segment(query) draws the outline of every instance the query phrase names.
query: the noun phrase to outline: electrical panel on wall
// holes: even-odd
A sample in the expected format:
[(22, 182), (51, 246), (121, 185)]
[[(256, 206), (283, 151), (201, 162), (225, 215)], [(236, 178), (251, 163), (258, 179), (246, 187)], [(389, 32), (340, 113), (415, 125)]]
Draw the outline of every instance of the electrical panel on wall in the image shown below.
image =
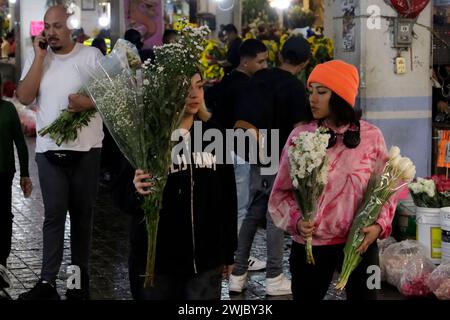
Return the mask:
[(413, 35), (413, 21), (414, 20), (410, 19), (396, 18), (394, 25), (394, 47), (399, 48), (407, 48), (411, 47), (412, 43)]

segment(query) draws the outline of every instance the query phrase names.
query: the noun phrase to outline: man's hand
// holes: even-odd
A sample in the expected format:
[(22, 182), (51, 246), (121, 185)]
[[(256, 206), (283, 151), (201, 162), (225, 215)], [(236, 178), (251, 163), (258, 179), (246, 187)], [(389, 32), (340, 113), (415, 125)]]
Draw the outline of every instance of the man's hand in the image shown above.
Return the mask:
[(233, 270), (234, 266), (234, 264), (232, 265), (225, 265), (223, 271), (222, 275), (222, 279), (229, 279), (230, 276)]
[(33, 41), (33, 46), (36, 58), (44, 59), (46, 57), (47, 53), (47, 49), (43, 49), (40, 47), (40, 43), (46, 43), (47, 41), (43, 35), (42, 33), (35, 37), (34, 43)]
[(80, 112), (90, 110), (95, 108), (95, 104), (93, 102), (90, 98), (78, 93), (76, 94), (70, 94), (69, 97), (69, 102), (68, 111), (71, 112)]
[(382, 231), (382, 227), (378, 224), (374, 224), (370, 226), (362, 229), (361, 232), (365, 233), (365, 237), (363, 241), (356, 251), (361, 254), (365, 253), (370, 245), (375, 241), (377, 240)]
[(31, 179), (28, 177), (21, 177), (20, 181), (20, 185), (23, 192), (25, 198), (31, 197), (30, 196), (31, 194), (33, 189), (33, 185)]

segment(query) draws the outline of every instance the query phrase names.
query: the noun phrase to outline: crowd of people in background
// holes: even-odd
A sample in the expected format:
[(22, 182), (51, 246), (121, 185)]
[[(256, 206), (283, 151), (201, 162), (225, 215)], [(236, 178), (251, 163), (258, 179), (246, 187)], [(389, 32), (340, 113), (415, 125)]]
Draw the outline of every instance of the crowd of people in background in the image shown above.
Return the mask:
[[(347, 176), (361, 170), (361, 161), (367, 154), (384, 156), (387, 150), (381, 133), (376, 127), (360, 121), (354, 109), (359, 80), (356, 68), (341, 61), (320, 65), (305, 84), (296, 77), (308, 64), (311, 58), (311, 47), (303, 36), (291, 36), (284, 44), (279, 57), (280, 64), (274, 68), (267, 67), (268, 51), (262, 40), (280, 40), (275, 30), (260, 29), (257, 39), (244, 40), (232, 24), (223, 27), (218, 36), (228, 45), (226, 60), (218, 62), (225, 68), (225, 76), (220, 83), (206, 90), (200, 75), (196, 74), (186, 95), (185, 114), (180, 127), (190, 131), (195, 121), (200, 121), (205, 128), (246, 130), (259, 129), (277, 130), (279, 137), (268, 141), (269, 146), (274, 145), (283, 169), (279, 174), (265, 175), (261, 173), (262, 163), (250, 164), (248, 152), (234, 151), (234, 166), (224, 165), (208, 171), (195, 168), (171, 172), (165, 190), (158, 237), (155, 286), (144, 290), (142, 275), (145, 269), (147, 247), (146, 232), (139, 204), (149, 192), (151, 173), (133, 169), (121, 155), (111, 136), (98, 115), (85, 127), (75, 143), (61, 147), (47, 137), (37, 137), (36, 156), (45, 211), (42, 271), (38, 283), (30, 290), (20, 295), (23, 300), (60, 299), (55, 283), (62, 261), (66, 212), (70, 211), (72, 262), (82, 270), (81, 289), (67, 289), (66, 296), (70, 299), (89, 299), (89, 248), (91, 236), (93, 207), (99, 182), (109, 186), (119, 207), (133, 216), (130, 234), (129, 269), (131, 291), (134, 299), (221, 299), (221, 280), (227, 278), (230, 293), (241, 293), (246, 287), (249, 271), (266, 271), (266, 293), (271, 296), (290, 295), (299, 300), (322, 299), (342, 254), (341, 249), (354, 212), (347, 212), (335, 204), (360, 198), (363, 188), (348, 190), (346, 194), (329, 200), (331, 207), (321, 206), (319, 214), (326, 220), (339, 219), (340, 228), (324, 228), (304, 223), (294, 201), (285, 200), (292, 193), (286, 167), (286, 146), (293, 134), (323, 126), (338, 133), (336, 145), (329, 148), (330, 156), (342, 165), (342, 176), (332, 175), (330, 184), (340, 187)], [(46, 35), (34, 38), (34, 55), (30, 56), (24, 66), (17, 94), (22, 103), (29, 104), (36, 100), (38, 107), (38, 128), (49, 124), (59, 112), (61, 103), (66, 104), (75, 112), (95, 108), (93, 101), (75, 92), (82, 86), (72, 64), (94, 65), (108, 50), (106, 33), (99, 34), (92, 42), (92, 49), (82, 45), (88, 38), (82, 29), (73, 36), (66, 23), (67, 13), (61, 6), (49, 8), (44, 18)], [(23, 139), (17, 128), (17, 117), (10, 105), (1, 102), (0, 113), (8, 114), (11, 129), (1, 134), (0, 147), (10, 151), (14, 142), (20, 151), (21, 186), (25, 196), (30, 194), (32, 187), (27, 170), (27, 154)], [(314, 270), (304, 264), (304, 238), (317, 230), (318, 259), (328, 263), (327, 268)], [(6, 270), (6, 260), (9, 255), (12, 219), (10, 197), (2, 205), (5, 209), (0, 226), (8, 229), (2, 233), (1, 270)], [(364, 261), (375, 264), (376, 238), (388, 236), (388, 225), (392, 216), (389, 210), (383, 223), (374, 224), (370, 234), (371, 244)], [(130, 28), (123, 37), (136, 46), (142, 61), (155, 59), (151, 48), (144, 48), (140, 32)], [(7, 159), (0, 158), (0, 187), (10, 193), (14, 168), (10, 154)], [(267, 250), (266, 261), (261, 261), (251, 256), (251, 247), (258, 229), (265, 229)], [(283, 253), (285, 246), (285, 232), (291, 233), (295, 242), (291, 254), (292, 283), (283, 270)], [(349, 298), (375, 298), (360, 288), (365, 279), (359, 272), (351, 287)], [(13, 36), (8, 35), (2, 46), (2, 55), (13, 55)], [(174, 30), (165, 30), (163, 43), (173, 43), (179, 34)], [(295, 228), (285, 229), (280, 221), (296, 215)], [(349, 147), (345, 138), (350, 133), (362, 141)], [(365, 168), (363, 182), (374, 168), (375, 157)], [(184, 238), (172, 247), (174, 232)], [(196, 222), (191, 222), (192, 200), (195, 204)], [(0, 285), (5, 287), (9, 284), (3, 271)], [(49, 41), (49, 49), (44, 49), (38, 44), (43, 41)], [(192, 183), (195, 176), (195, 193)]]

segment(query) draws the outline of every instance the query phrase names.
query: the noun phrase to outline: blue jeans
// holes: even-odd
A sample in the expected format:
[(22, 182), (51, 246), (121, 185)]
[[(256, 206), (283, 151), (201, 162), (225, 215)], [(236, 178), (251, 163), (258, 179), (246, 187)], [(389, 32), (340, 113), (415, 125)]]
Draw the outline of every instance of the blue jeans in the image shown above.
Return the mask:
[(247, 209), (249, 200), (249, 193), (250, 171), (250, 163), (245, 162), (241, 159), (236, 159), (234, 166), (236, 185), (237, 196), (238, 210), (238, 233), (240, 229), (243, 221), (247, 213)]
[(248, 211), (244, 219), (239, 232), (238, 243), (238, 248), (235, 259), (235, 266), (233, 272), (234, 275), (243, 275), (248, 269), (248, 262), (251, 248), (258, 225), (262, 221), (266, 218), (267, 247), (267, 255), (266, 278), (274, 278), (282, 273), (284, 239), (284, 232), (275, 226), (267, 208), (270, 195), (275, 177), (275, 175), (269, 175), (263, 176), (259, 173), (261, 168), (256, 165), (251, 165), (250, 174), (250, 187)]

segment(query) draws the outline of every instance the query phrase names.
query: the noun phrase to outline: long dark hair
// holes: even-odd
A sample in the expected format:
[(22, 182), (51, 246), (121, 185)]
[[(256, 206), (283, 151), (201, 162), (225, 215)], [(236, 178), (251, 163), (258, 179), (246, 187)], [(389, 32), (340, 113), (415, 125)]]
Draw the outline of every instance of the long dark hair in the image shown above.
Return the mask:
[(333, 91), (330, 98), (329, 105), (331, 116), (335, 121), (337, 126), (341, 126), (349, 124), (357, 124), (361, 118), (361, 112), (354, 109), (349, 103), (335, 93)]
[[(359, 145), (361, 140), (360, 131), (360, 124), (361, 112), (356, 110), (347, 102), (339, 96), (333, 92), (332, 93), (329, 103), (330, 112), (331, 116), (334, 120), (337, 126), (350, 125), (350, 126), (344, 134), (343, 139), (344, 144), (349, 148), (355, 148)], [(329, 147), (332, 147), (336, 142), (336, 134), (332, 131), (332, 138), (330, 138)]]

